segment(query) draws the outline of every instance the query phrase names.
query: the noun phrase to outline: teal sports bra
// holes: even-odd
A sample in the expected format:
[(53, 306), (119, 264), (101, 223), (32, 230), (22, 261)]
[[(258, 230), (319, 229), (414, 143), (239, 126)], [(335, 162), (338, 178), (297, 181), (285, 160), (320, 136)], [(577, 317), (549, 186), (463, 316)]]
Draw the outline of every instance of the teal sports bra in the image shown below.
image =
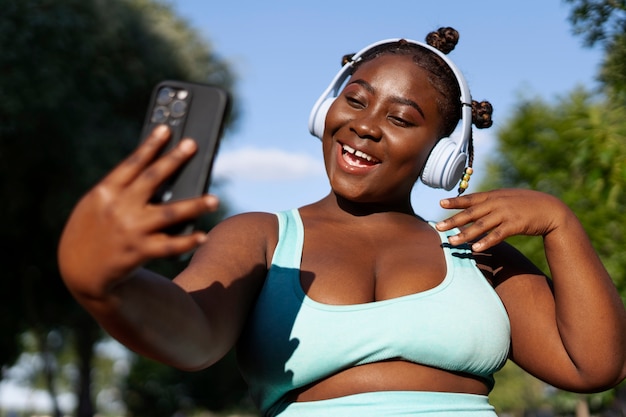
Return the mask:
[(446, 370), (471, 374), (493, 382), (492, 375), (503, 366), (507, 359), (510, 345), (510, 323), (502, 302), (476, 265), (468, 246), (451, 247), (446, 237), (457, 232), (440, 233), (448, 273), (439, 285), (426, 291), (385, 300), (355, 305), (330, 305), (317, 302), (306, 295), (300, 284), (300, 265), (305, 232), (298, 210), (277, 213), (279, 224), (279, 239), (266, 280), (238, 343), (237, 353), (240, 370), (249, 387), (252, 399), (263, 413), (280, 403), (281, 398), (294, 389), (308, 385), (350, 367), (391, 359), (403, 360)]

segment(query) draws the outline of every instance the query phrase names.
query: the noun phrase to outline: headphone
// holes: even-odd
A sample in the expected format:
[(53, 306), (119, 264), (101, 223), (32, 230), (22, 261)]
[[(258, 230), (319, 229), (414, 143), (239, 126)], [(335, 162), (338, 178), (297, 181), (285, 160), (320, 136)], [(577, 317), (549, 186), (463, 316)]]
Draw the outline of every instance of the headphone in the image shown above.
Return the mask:
[[(471, 105), (472, 101), (468, 85), (462, 73), (452, 61), (442, 52), (427, 44), (412, 40), (404, 39), (407, 43), (425, 48), (437, 55), (445, 62), (455, 75), (461, 92), (461, 126), (459, 138), (455, 139), (448, 137), (441, 138), (431, 151), (421, 174), (421, 179), (424, 184), (433, 188), (442, 188), (449, 191), (456, 185), (463, 175), (469, 153), (468, 149), (472, 134), (472, 122)], [(314, 105), (310, 114), (308, 126), (311, 134), (321, 139), (324, 131), (326, 115), (331, 105), (339, 94), (341, 88), (345, 82), (352, 74), (355, 64), (360, 61), (362, 56), (374, 48), (385, 44), (398, 42), (402, 38), (394, 38), (380, 41), (369, 45), (358, 52), (344, 65)]]

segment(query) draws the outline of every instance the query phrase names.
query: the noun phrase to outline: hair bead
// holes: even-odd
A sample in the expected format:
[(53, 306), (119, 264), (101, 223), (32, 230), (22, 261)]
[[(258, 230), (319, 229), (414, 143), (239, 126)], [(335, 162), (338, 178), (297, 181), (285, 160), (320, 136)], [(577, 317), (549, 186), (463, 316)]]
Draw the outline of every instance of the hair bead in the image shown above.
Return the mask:
[(470, 178), (474, 171), (472, 167), (466, 167), (458, 189), (458, 195), (461, 195), (468, 187)]

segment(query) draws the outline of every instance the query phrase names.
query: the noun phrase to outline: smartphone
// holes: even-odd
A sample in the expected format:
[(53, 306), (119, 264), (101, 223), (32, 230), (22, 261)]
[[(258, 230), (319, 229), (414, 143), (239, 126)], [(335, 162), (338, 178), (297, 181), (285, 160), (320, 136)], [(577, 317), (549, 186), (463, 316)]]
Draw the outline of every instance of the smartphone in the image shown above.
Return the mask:
[[(186, 164), (160, 186), (150, 201), (155, 204), (164, 203), (200, 196), (207, 192), (210, 184), (212, 167), (224, 128), (224, 123), (230, 108), (230, 96), (223, 88), (216, 86), (172, 80), (167, 80), (157, 84), (152, 92), (141, 135), (142, 142), (158, 125), (165, 124), (169, 126), (171, 133), (170, 141), (161, 153), (168, 152), (184, 138), (192, 138), (197, 144), (197, 151)], [(177, 225), (167, 230), (168, 233), (176, 234), (189, 233), (193, 229), (195, 222)]]

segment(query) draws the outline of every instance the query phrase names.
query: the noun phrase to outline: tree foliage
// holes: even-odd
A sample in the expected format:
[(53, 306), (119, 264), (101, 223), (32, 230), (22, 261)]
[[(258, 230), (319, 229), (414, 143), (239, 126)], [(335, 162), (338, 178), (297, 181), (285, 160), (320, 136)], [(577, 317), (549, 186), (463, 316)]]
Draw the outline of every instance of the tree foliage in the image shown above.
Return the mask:
[[(549, 103), (540, 97), (521, 97), (511, 116), (497, 133), (498, 153), (489, 163), (487, 179), (480, 187), (486, 189), (512, 187), (529, 188), (547, 192), (560, 198), (576, 213), (624, 299), (626, 299), (626, 224), (626, 109), (618, 98), (616, 85), (605, 82), (603, 90), (597, 96), (580, 88)], [(521, 410), (549, 405), (555, 413), (570, 414), (584, 403), (596, 413), (607, 407), (612, 396), (610, 392), (589, 396), (574, 395), (553, 390), (537, 384), (522, 374), (510, 363), (500, 376), (501, 383), (494, 391), (493, 401), (501, 411)], [(514, 237), (509, 241), (545, 271), (549, 273), (540, 238)], [(611, 49), (602, 68), (603, 74), (608, 74), (626, 67), (617, 65), (611, 69), (607, 64), (617, 54)], [(521, 403), (515, 401), (520, 392), (530, 398)]]
[(590, 47), (599, 44), (604, 48), (605, 53), (598, 77), (602, 84), (607, 97), (622, 105), (626, 104), (626, 0), (564, 0), (573, 5), (569, 17), (576, 34), (582, 36), (585, 44)]
[(591, 46), (597, 43), (609, 42), (615, 37), (620, 36), (626, 32), (626, 0), (563, 0), (567, 3), (571, 4), (572, 8), (569, 17), (570, 21), (573, 25), (574, 33), (582, 36), (586, 45)]
[[(99, 328), (72, 299), (61, 282), (56, 265), (56, 245), (63, 225), (71, 208), (82, 194), (128, 153), (136, 144), (151, 89), (159, 80), (170, 78), (218, 84), (230, 89), (234, 79), (226, 62), (216, 56), (208, 42), (173, 13), (169, 6), (156, 0), (0, 0), (0, 140), (0, 196), (2, 200), (0, 229), (3, 278), (0, 282), (0, 324), (4, 336), (0, 340), (0, 365), (5, 366), (13, 362), (19, 351), (19, 334), (29, 329), (43, 341), (47, 333), (54, 328), (71, 329), (83, 380), (80, 404), (89, 404), (88, 381), (93, 345), (101, 336)], [(88, 415), (92, 412), (87, 405), (78, 415)]]
[[(573, 209), (588, 233), (592, 242), (614, 280), (623, 298), (626, 298), (626, 214), (626, 96), (626, 0), (564, 0), (572, 6), (570, 18), (575, 33), (583, 37), (585, 45), (589, 47), (599, 44), (604, 48), (605, 55), (598, 76), (602, 87), (595, 95), (580, 88), (551, 102), (539, 97), (520, 97), (512, 115), (497, 133), (498, 153), (489, 163), (487, 179), (480, 187), (486, 189), (509, 187), (533, 188), (552, 194), (560, 198)], [(500, 411), (521, 411), (549, 405), (553, 413), (572, 415), (581, 404), (586, 404), (596, 414), (606, 409), (613, 394), (620, 396), (619, 390), (591, 396), (583, 396), (555, 391), (524, 374), (514, 364), (508, 364), (500, 374), (492, 399)], [(516, 237), (509, 240), (535, 263), (548, 273), (541, 238)], [(615, 400), (612, 411), (623, 414), (623, 407)], [(523, 402), (518, 402), (520, 393), (525, 397)]]
[(163, 366), (153, 361), (141, 357), (137, 357), (123, 390), (123, 398), (128, 407), (132, 411), (134, 416), (143, 417), (169, 417), (178, 413), (189, 415), (199, 410), (206, 409), (216, 411), (223, 411), (236, 408), (238, 413), (245, 411), (256, 413), (254, 408), (247, 395), (247, 386), (240, 376), (236, 371), (236, 362), (234, 352), (232, 352), (216, 364), (202, 371), (190, 373)]
[[(526, 99), (522, 98), (512, 117), (498, 133), (498, 156), (491, 161), (485, 188), (516, 187), (530, 188), (543, 191), (559, 197), (576, 213), (589, 235), (596, 249), (620, 290), (622, 296), (626, 296), (626, 259), (623, 255), (626, 248), (626, 149), (626, 109), (608, 102), (594, 101), (591, 94), (578, 90), (552, 104), (547, 103), (540, 98)], [(542, 243), (539, 238), (519, 238), (513, 240), (522, 251), (547, 272)]]
[[(486, 189), (516, 187), (535, 189), (557, 196), (573, 209), (588, 233), (593, 244), (603, 261), (624, 299), (626, 299), (626, 259), (623, 255), (626, 251), (626, 136), (626, 109), (609, 101), (594, 100), (591, 94), (578, 90), (549, 104), (540, 98), (522, 98), (513, 115), (498, 133), (498, 154), (489, 163), (487, 179), (480, 187)], [(508, 364), (500, 374), (492, 400), (500, 411), (539, 409), (548, 406), (562, 414), (570, 414), (581, 404), (586, 404), (596, 411), (607, 405), (612, 393), (604, 393), (591, 396), (579, 396), (552, 390)], [(515, 237), (508, 240), (548, 274), (548, 269), (541, 238)]]
[(626, 33), (613, 41), (611, 48), (605, 57), (598, 77), (605, 87), (608, 96), (617, 103), (626, 104)]

